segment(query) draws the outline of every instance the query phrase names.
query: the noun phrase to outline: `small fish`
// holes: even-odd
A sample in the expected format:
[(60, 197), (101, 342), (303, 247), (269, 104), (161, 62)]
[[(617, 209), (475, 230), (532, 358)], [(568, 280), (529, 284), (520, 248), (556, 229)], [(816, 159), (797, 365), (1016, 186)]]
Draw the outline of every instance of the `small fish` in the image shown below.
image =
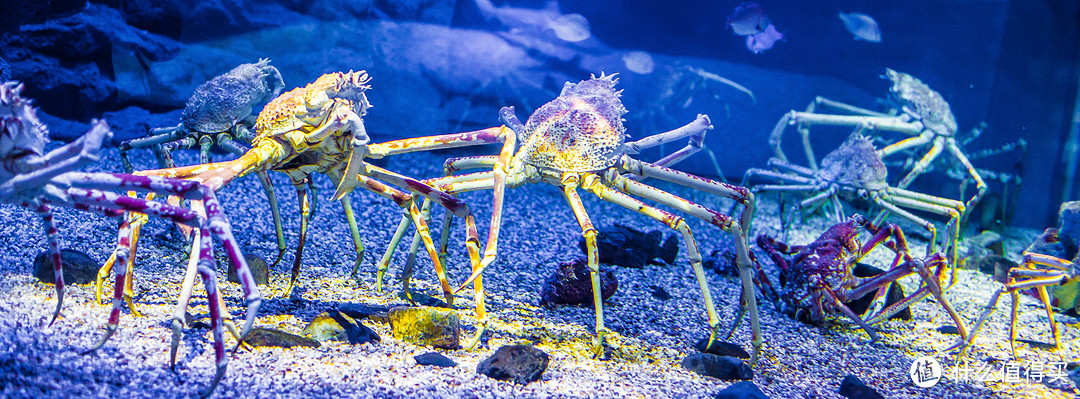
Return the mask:
[(764, 51), (772, 48), (776, 41), (783, 40), (783, 34), (777, 31), (774, 25), (769, 24), (765, 30), (756, 34), (747, 36), (746, 43), (747, 48), (755, 54), (759, 54)]
[(737, 35), (748, 36), (764, 32), (771, 23), (762, 6), (754, 2), (743, 2), (736, 7), (733, 13), (727, 20), (727, 24)]
[(554, 31), (557, 37), (568, 42), (579, 42), (587, 39), (591, 37), (590, 26), (588, 20), (580, 14), (573, 13), (561, 15), (548, 23), (548, 28)]
[(846, 14), (840, 11), (839, 17), (842, 21), (846, 29), (855, 36), (855, 40), (861, 40), (873, 43), (881, 43), (881, 32), (878, 23), (871, 17), (865, 14), (855, 12)]
[(642, 51), (633, 51), (622, 54), (622, 59), (627, 69), (635, 73), (644, 75), (653, 72), (655, 68), (655, 62), (649, 53)]

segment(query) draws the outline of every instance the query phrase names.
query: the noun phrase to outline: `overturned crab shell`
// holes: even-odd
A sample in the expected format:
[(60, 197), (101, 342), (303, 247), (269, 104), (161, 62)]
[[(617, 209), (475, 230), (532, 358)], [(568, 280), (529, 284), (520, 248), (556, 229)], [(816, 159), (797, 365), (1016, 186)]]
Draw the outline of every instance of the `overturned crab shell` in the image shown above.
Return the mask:
[(949, 105), (937, 91), (933, 90), (920, 80), (906, 73), (899, 72), (888, 68), (885, 75), (892, 83), (890, 90), (899, 104), (909, 108), (919, 116), (926, 127), (942, 135), (951, 135), (957, 131), (957, 123)]
[(579, 172), (600, 170), (613, 166), (623, 153), (623, 144), (625, 140), (625, 130), (621, 118), (627, 111), (619, 99), (620, 92), (614, 90), (614, 86), (618, 81), (614, 75), (602, 75), (577, 83), (567, 83), (558, 97), (540, 108), (528, 119), (524, 132), (519, 133), (523, 141), (521, 151), (525, 156), (524, 161), (535, 166), (557, 170)]
[(269, 65), (269, 59), (262, 59), (257, 63), (243, 64), (200, 85), (188, 101), (182, 115), (182, 124), (192, 130), (208, 133), (219, 132), (230, 129), (239, 121), (251, 115), (254, 106), (277, 96), (283, 90), (284, 86), (280, 73), (275, 67)]
[(45, 144), (48, 139), (48, 131), (45, 125), (40, 122), (30, 100), (22, 98), (20, 95), (23, 85), (13, 80), (0, 85), (0, 159), (6, 159), (31, 153), (39, 156), (43, 154)]

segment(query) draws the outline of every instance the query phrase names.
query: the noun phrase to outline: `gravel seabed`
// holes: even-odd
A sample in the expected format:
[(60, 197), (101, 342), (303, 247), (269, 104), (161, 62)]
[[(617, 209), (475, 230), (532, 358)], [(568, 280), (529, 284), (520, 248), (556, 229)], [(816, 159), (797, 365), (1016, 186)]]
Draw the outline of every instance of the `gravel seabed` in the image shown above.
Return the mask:
[[(617, 270), (619, 292), (604, 304), (605, 320), (620, 347), (612, 361), (598, 361), (586, 355), (594, 320), (592, 307), (538, 307), (540, 286), (557, 263), (581, 256), (577, 244), (581, 232), (558, 189), (538, 184), (508, 191), (497, 261), (484, 276), (492, 324), (480, 349), (440, 351), (460, 364), (450, 369), (416, 365), (412, 357), (431, 350), (392, 339), (388, 325), (364, 321), (382, 336), (382, 343), (361, 345), (329, 342), (316, 349), (259, 348), (230, 354), (227, 374), (214, 394), (218, 397), (637, 397), (660, 398), (709, 397), (732, 383), (687, 372), (678, 363), (708, 331), (700, 295), (682, 246), (676, 265)], [(170, 225), (157, 219), (144, 227), (135, 268), (137, 318), (124, 311), (118, 333), (98, 353), (82, 355), (102, 334), (109, 308), (95, 303), (92, 285), (69, 286), (61, 318), (47, 325), (56, 300), (53, 285), (37, 282), (30, 272), (33, 256), (46, 247), (39, 219), (29, 210), (5, 204), (0, 208), (0, 397), (61, 397), (65, 396), (147, 398), (189, 397), (204, 392), (213, 375), (213, 352), (206, 329), (185, 329), (175, 370), (169, 369), (170, 316), (183, 276), (187, 249), (173, 238)], [(960, 382), (947, 375), (934, 388), (916, 388), (907, 372), (917, 356), (935, 356), (949, 372), (957, 356), (940, 352), (958, 338), (935, 330), (951, 320), (933, 300), (925, 299), (913, 305), (913, 322), (892, 321), (879, 326), (884, 342), (870, 343), (867, 335), (840, 322), (824, 330), (785, 317), (769, 303), (761, 303), (764, 350), (753, 380), (771, 398), (839, 397), (838, 388), (843, 376), (853, 374), (888, 397), (1073, 397), (1075, 386), (1062, 380), (1052, 388), (1038, 382)], [(374, 290), (375, 261), (381, 256), (402, 213), (391, 202), (361, 189), (351, 194), (366, 250), (358, 282), (348, 278), (355, 255), (340, 206), (330, 200), (333, 184), (322, 175), (317, 178), (319, 202), (311, 226), (298, 287), (291, 298), (282, 298), (299, 229), (296, 195), (283, 174), (272, 174), (282, 207), (290, 250), (271, 272), (271, 287), (261, 287), (265, 298), (256, 324), (298, 333), (312, 317), (343, 302), (396, 305), (405, 250), (395, 253), (383, 292)], [(233, 182), (219, 194), (243, 250), (272, 260), (277, 251), (268, 206), (256, 178), (249, 177)], [(551, 362), (541, 381), (521, 386), (477, 375), (474, 366), (500, 346), (530, 341), (551, 355)], [(61, 208), (56, 213), (63, 247), (81, 250), (102, 263), (115, 245), (116, 224), (108, 218)], [(1007, 302), (981, 331), (966, 360), (1001, 371), (1009, 353)], [(1021, 364), (1080, 360), (1080, 321), (1058, 314), (1062, 348), (1054, 350), (1018, 343), (1017, 353)], [(964, 269), (947, 297), (970, 325), (997, 285), (988, 276)], [(599, 228), (616, 222), (649, 232), (664, 226), (584, 193), (583, 201)], [(417, 153), (390, 158), (384, 166), (415, 177), (436, 177), (447, 154)], [(1025, 296), (1020, 306), (1019, 336), (1028, 341), (1053, 342), (1038, 302)], [(708, 271), (708, 279), (724, 326), (733, 322), (739, 288), (736, 279)], [(695, 219), (689, 221), (703, 254), (732, 246), (729, 234)], [(779, 234), (775, 200), (763, 197), (755, 218), (754, 234)], [(476, 213), (482, 239), (486, 237), (491, 199), (490, 191), (463, 195)], [(437, 294), (437, 282), (426, 255), (421, 255), (412, 284), (417, 291)], [(788, 242), (808, 243), (830, 223), (818, 217), (789, 230)], [(653, 184), (715, 209), (728, 209), (730, 202), (662, 182)], [(453, 245), (448, 263), (450, 279), (459, 283), (470, 273), (463, 245)], [(466, 337), (474, 331), (471, 289), (460, 292), (457, 303)], [(1014, 229), (1008, 232), (1007, 252), (1015, 259), (1037, 231)], [(242, 315), (244, 311), (238, 284), (222, 283), (231, 314)], [(109, 147), (91, 171), (121, 171), (116, 150)], [(750, 324), (745, 320), (731, 341), (750, 349)], [(205, 296), (199, 284), (190, 311), (197, 316), (206, 314)], [(904, 225), (916, 255), (925, 247), (915, 226)], [(153, 165), (149, 151), (132, 151), (133, 162), (147, 169)], [(652, 284), (665, 288), (674, 298), (664, 301), (649, 294)], [(460, 222), (451, 231), (452, 244), (463, 242)], [(178, 164), (192, 163), (192, 153), (177, 153)], [(902, 281), (910, 293), (918, 281), (909, 277)], [(775, 270), (771, 263), (759, 252), (765, 270)]]

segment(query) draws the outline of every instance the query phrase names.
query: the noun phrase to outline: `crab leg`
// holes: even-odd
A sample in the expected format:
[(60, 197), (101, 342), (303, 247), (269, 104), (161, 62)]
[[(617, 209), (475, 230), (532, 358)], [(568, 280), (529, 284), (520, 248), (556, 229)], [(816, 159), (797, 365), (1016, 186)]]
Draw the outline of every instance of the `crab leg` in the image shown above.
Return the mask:
[[(134, 148), (138, 148), (152, 146), (156, 147), (164, 143), (176, 140), (184, 134), (181, 123), (174, 127), (150, 129), (149, 136), (125, 141), (120, 143), (119, 148), (119, 154), (124, 170), (128, 173), (132, 173), (134, 169), (127, 157), (127, 152)], [(172, 167), (172, 165), (166, 165), (160, 157), (160, 148), (155, 149), (159, 154), (159, 160), (163, 167)]]
[(829, 305), (838, 310), (847, 317), (851, 319), (863, 329), (871, 338), (872, 343), (880, 340), (880, 336), (864, 321), (847, 306), (843, 302), (838, 296), (836, 292), (826, 285), (823, 284), (820, 288), (825, 292), (824, 298), (828, 301)]
[[(774, 148), (775, 156), (784, 162), (788, 160), (781, 148), (782, 135), (787, 125), (827, 125), (872, 127), (878, 130), (893, 131), (911, 134), (918, 133), (922, 129), (922, 124), (909, 122), (898, 116), (861, 116), (818, 114), (807, 112), (790, 111), (779, 120), (770, 136), (769, 143)], [(817, 171), (818, 167), (816, 159), (809, 141), (809, 130), (804, 128), (801, 132), (805, 154), (812, 170)]]
[[(732, 234), (736, 248), (736, 264), (739, 269), (743, 287), (742, 300), (750, 311), (751, 319), (753, 352), (751, 362), (755, 364), (760, 353), (761, 341), (760, 319), (752, 276), (747, 239), (744, 228), (748, 229), (754, 210), (753, 194), (743, 188), (700, 178), (681, 172), (623, 157), (622, 167), (632, 173), (656, 178), (734, 199), (745, 206), (740, 221), (650, 186), (634, 181), (614, 172), (604, 176), (615, 189), (626, 193), (640, 196), (681, 210), (701, 219), (709, 222)], [(691, 262), (706, 299), (706, 305), (712, 308), (699, 254), (696, 249), (690, 250)], [(693, 239), (688, 226), (683, 225), (678, 228), (683, 233), (688, 249)], [(712, 325), (713, 329), (710, 339), (715, 338), (717, 325)]]
[[(710, 327), (709, 346), (718, 339), (720, 323), (701, 262), (701, 256), (691, 230), (683, 218), (648, 205), (627, 194), (639, 195), (683, 210), (692, 209), (699, 212), (687, 211), (693, 214), (712, 211), (617, 174), (613, 174), (613, 180), (609, 182), (613, 187), (602, 184), (595, 175), (590, 175), (585, 178), (586, 188), (604, 200), (638, 212), (660, 222), (681, 233), (686, 244), (689, 259), (703, 297)], [(598, 279), (594, 284), (594, 293), (600, 293)], [(681, 205), (671, 200), (682, 201)], [(713, 220), (712, 217), (704, 220)]]
[(481, 156), (473, 156), (449, 158), (444, 163), (444, 175), (448, 177), (459, 171), (468, 169), (489, 168), (494, 167), (498, 159), (498, 156), (486, 155)]
[[(282, 219), (278, 202), (273, 184), (265, 170), (258, 170), (256, 174), (267, 198), (273, 219), (279, 252), (277, 257), (270, 267), (272, 268), (281, 261), (286, 250), (286, 245), (283, 230)], [(239, 157), (244, 155), (250, 148), (238, 142), (232, 138), (226, 135), (222, 135), (219, 139), (219, 146), (231, 152)], [(347, 209), (346, 217), (350, 217), (351, 213), (351, 209)], [(355, 225), (354, 219), (350, 227)]]
[(649, 136), (637, 141), (624, 144), (625, 154), (639, 154), (642, 150), (689, 137), (689, 141), (686, 146), (666, 156), (654, 163), (663, 166), (669, 166), (681, 161), (702, 149), (704, 137), (707, 130), (712, 130), (713, 126), (707, 115), (698, 114), (695, 120), (684, 126), (670, 131)]
[[(956, 143), (955, 139), (951, 138), (946, 143), (946, 148), (964, 167), (975, 182), (977, 191), (973, 196), (965, 202), (965, 207), (970, 210), (976, 205), (989, 188), (978, 171), (972, 164), (968, 158), (963, 153)], [(966, 220), (966, 214), (960, 221), (961, 226)]]
[[(253, 323), (261, 298), (245, 259), (240, 251), (226, 216), (212, 189), (193, 181), (147, 176), (114, 175), (99, 173), (83, 174), (70, 180), (72, 187), (67, 190), (73, 202), (88, 205), (143, 213), (169, 219), (177, 223), (190, 226), (204, 226), (221, 239), (231, 264), (236, 270), (242, 286), (248, 307), (243, 331), (245, 335)], [(125, 188), (134, 190), (164, 193), (195, 199), (200, 198), (205, 207), (206, 219), (194, 211), (152, 201), (124, 196), (110, 192), (99, 191), (94, 188)], [(125, 238), (130, 239), (126, 231)]]
[(891, 155), (911, 148), (918, 147), (931, 143), (933, 141), (934, 133), (927, 131), (916, 136), (907, 138), (878, 150), (879, 155), (883, 158), (887, 157)]
[[(577, 191), (582, 175), (584, 175), (586, 189), (596, 184), (597, 176), (568, 172), (563, 174), (561, 181), (562, 189), (564, 197), (569, 204), (579, 224), (586, 243), (587, 255), (595, 313), (595, 335), (593, 345), (594, 357), (603, 357), (606, 337), (611, 332), (604, 326), (602, 304), (602, 291), (600, 285), (598, 258), (598, 251), (596, 243), (597, 231), (594, 227), (582, 203)], [(714, 311), (710, 315), (710, 322), (713, 321), (712, 316), (716, 316)]]
[(114, 253), (119, 266), (115, 268), (115, 286), (112, 306), (106, 327), (106, 332), (100, 340), (88, 350), (82, 353), (84, 355), (93, 352), (102, 347), (115, 332), (119, 322), (121, 303), (123, 299), (123, 286), (128, 264), (127, 259), (130, 253), (130, 243), (128, 233), (130, 227), (128, 219), (124, 218), (119, 226), (117, 244)]
[[(42, 223), (48, 244), (49, 257), (53, 264), (54, 282), (57, 295), (57, 304), (49, 324), (50, 326), (54, 323), (58, 316), (62, 307), (64, 297), (65, 285), (63, 276), (62, 259), (57, 236), (57, 229), (50, 207), (43, 202), (38, 201), (38, 203), (34, 210), (42, 219)], [(30, 204), (23, 204), (29, 207)]]
[[(292, 266), (288, 285), (284, 295), (288, 296), (291, 294), (300, 271), (303, 251), (306, 243), (306, 236), (309, 220), (312, 213), (313, 203), (317, 197), (317, 193), (309, 176), (293, 183), (300, 201), (301, 218), (300, 216), (301, 225), (299, 235), (299, 239), (295, 253), (293, 266)], [(309, 185), (311, 189), (309, 194)]]

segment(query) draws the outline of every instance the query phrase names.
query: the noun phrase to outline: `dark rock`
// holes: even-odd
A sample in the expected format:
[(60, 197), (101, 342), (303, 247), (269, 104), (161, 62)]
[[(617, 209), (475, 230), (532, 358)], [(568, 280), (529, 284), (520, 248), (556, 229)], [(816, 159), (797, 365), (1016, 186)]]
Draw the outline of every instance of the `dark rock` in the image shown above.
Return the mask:
[(275, 329), (262, 327), (253, 327), (244, 339), (244, 343), (253, 346), (263, 346), (289, 348), (300, 346), (316, 348), (321, 345), (319, 341)]
[(753, 378), (753, 372), (751, 368), (739, 358), (728, 356), (719, 356), (707, 353), (692, 353), (682, 360), (681, 365), (688, 370), (702, 375), (724, 380), (748, 380)]
[(672, 297), (663, 287), (655, 285), (649, 286), (651, 295), (656, 298), (660, 300), (664, 300), (665, 301), (671, 299)]
[(448, 349), (455, 349), (459, 348), (460, 326), (459, 318), (455, 312), (433, 307), (419, 307), (395, 306), (389, 310), (389, 319), (392, 333), (394, 338), (417, 345)]
[(442, 367), (456, 367), (458, 364), (451, 359), (437, 352), (428, 352), (414, 357), (418, 365), (424, 365)]
[(13, 75), (27, 83), (27, 94), (37, 100), (37, 104), (51, 114), (68, 119), (84, 119), (100, 116), (110, 101), (118, 101), (116, 75), (127, 72), (127, 64), (117, 62), (131, 60), (130, 66), (140, 74), (148, 73), (147, 62), (168, 60), (180, 53), (180, 43), (127, 25), (122, 14), (109, 6), (90, 3), (78, 13), (33, 24), (22, 25), (19, 30), (0, 39), (0, 50), (14, 68)]
[(181, 8), (184, 3), (180, 0), (95, 0), (95, 3), (103, 4), (120, 11), (126, 23), (133, 27), (174, 39), (179, 39), (182, 27), (182, 17)]
[[(554, 304), (593, 304), (593, 293), (587, 259), (579, 258), (579, 259), (559, 264), (556, 269), (554, 274), (545, 281), (541, 289), (541, 305)], [(618, 282), (613, 271), (601, 268), (600, 273), (601, 294), (603, 300), (610, 298), (618, 290)]]
[[(661, 246), (662, 232), (658, 231), (653, 231), (648, 234), (619, 224), (613, 226), (601, 229), (597, 236), (597, 245), (599, 262), (602, 263), (634, 268), (641, 268), (650, 263), (660, 263), (653, 260), (659, 258), (669, 265), (673, 263), (678, 251), (678, 240), (675, 235), (670, 236)], [(587, 249), (584, 237), (578, 241), (581, 251), (587, 254)]]
[[(856, 314), (861, 315), (866, 312), (872, 302), (875, 292), (870, 292), (862, 297), (850, 302), (844, 303)], [(852, 272), (855, 277), (871, 277), (883, 273), (883, 270), (873, 266), (861, 263), (857, 263)], [(902, 285), (894, 283), (890, 287), (887, 293), (885, 307), (900, 301), (905, 297)], [(909, 308), (905, 308), (889, 318), (891, 319), (912, 320), (912, 315)]]
[(718, 392), (714, 397), (714, 399), (769, 399), (769, 397), (763, 393), (757, 385), (750, 381), (742, 381), (733, 384)]
[(707, 336), (701, 339), (694, 344), (694, 349), (700, 352), (720, 356), (726, 356), (745, 359), (750, 359), (750, 354), (747, 352), (739, 345), (723, 341), (714, 341), (709, 347), (707, 352), (705, 349), (709, 337)]
[(1080, 242), (1080, 200), (1061, 203), (1059, 210), (1059, 238), (1067, 252), (1066, 259), (1071, 259), (1076, 256)]
[(939, 326), (936, 330), (942, 334), (946, 334), (959, 335), (959, 330), (956, 326), (952, 325), (941, 325), (943, 326)]
[(350, 317), (356, 319), (362, 319), (367, 318), (380, 323), (389, 323), (389, 307), (380, 305), (374, 305), (359, 303), (342, 303), (338, 305), (337, 310)]
[(380, 336), (374, 331), (350, 316), (336, 310), (332, 310), (318, 315), (305, 327), (301, 334), (305, 337), (320, 341), (346, 341), (353, 345), (380, 342)]
[(6, 82), (11, 80), (11, 68), (9, 64), (0, 57), (0, 82)]
[(735, 253), (729, 250), (714, 250), (710, 255), (705, 257), (702, 262), (702, 265), (705, 270), (713, 270), (715, 273), (726, 276), (738, 276), (739, 274), (738, 269), (735, 263)]
[(1003, 283), (1007, 281), (1009, 270), (1019, 265), (1003, 256), (995, 255), (988, 255), (972, 261), (972, 268), (976, 268), (981, 272), (993, 276), (995, 281)]
[(36, 24), (52, 18), (67, 16), (77, 13), (88, 5), (86, 0), (54, 0), (50, 1), (32, 0), (16, 0), (4, 2), (4, 12), (0, 14), (0, 33), (18, 30), (23, 24)]
[[(98, 271), (102, 266), (83, 252), (67, 249), (61, 249), (61, 261), (64, 279), (65, 284), (87, 284), (95, 281)], [(34, 276), (44, 283), (55, 284), (54, 267), (52, 260), (47, 251), (42, 251), (34, 258)]]
[[(109, 140), (111, 144), (118, 145), (120, 142), (137, 138), (146, 137), (151, 128), (176, 125), (180, 119), (181, 114), (180, 110), (163, 113), (152, 113), (140, 107), (131, 106), (117, 111), (103, 113), (102, 118), (108, 121), (114, 134)], [(75, 133), (80, 130), (70, 130)]]
[(534, 381), (540, 380), (549, 363), (549, 357), (547, 353), (530, 345), (508, 345), (499, 348), (489, 357), (480, 362), (477, 367), (477, 373), (482, 374), (494, 379), (513, 382), (517, 384), (527, 384)]
[[(257, 255), (247, 253), (243, 255), (248, 264), (249, 269), (257, 285), (264, 285), (268, 284), (269, 278), (269, 267), (266, 261)], [(231, 265), (228, 266), (227, 281), (230, 282), (239, 284), (240, 282), (235, 270)]]
[[(451, 0), (410, 0), (406, 1), (396, 0), (374, 0), (375, 6), (379, 10), (394, 20), (414, 20), (443, 25), (450, 25), (454, 16), (455, 3), (458, 2)], [(351, 1), (338, 0), (347, 3)]]
[(868, 386), (861, 380), (857, 377), (853, 375), (846, 375), (843, 379), (840, 385), (839, 390), (839, 394), (850, 399), (883, 399), (885, 397), (872, 388)]
[(438, 298), (418, 292), (412, 292), (400, 291), (397, 296), (404, 300), (408, 301), (412, 304), (423, 306), (444, 308), (448, 309), (452, 309), (454, 308), (444, 301)]
[(1059, 240), (1059, 232), (1057, 228), (1047, 228), (1024, 251), (1053, 256), (1064, 259), (1069, 259), (1069, 254), (1067, 249), (1064, 244)]

